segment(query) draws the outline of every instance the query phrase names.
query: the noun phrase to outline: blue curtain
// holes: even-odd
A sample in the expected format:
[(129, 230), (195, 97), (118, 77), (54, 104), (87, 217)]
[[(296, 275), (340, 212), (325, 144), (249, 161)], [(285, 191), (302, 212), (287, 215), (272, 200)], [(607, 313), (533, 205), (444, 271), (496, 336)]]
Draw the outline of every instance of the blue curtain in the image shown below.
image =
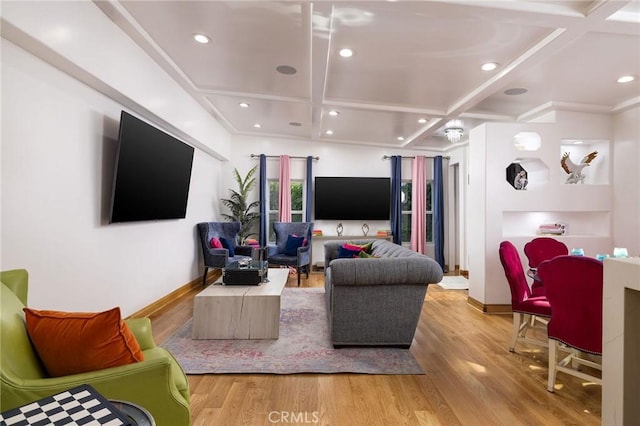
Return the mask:
[(435, 259), (443, 269), (445, 269), (444, 246), (444, 208), (443, 171), (442, 156), (436, 156), (434, 159), (434, 174), (433, 197), (433, 239), (435, 251)]
[(312, 197), (313, 178), (312, 177), (312, 168), (313, 156), (307, 156), (306, 161), (306, 198), (305, 205), (306, 209), (305, 214), (305, 222), (311, 222)]
[(401, 200), (402, 170), (402, 156), (391, 156), (391, 229), (393, 237), (393, 242), (400, 245), (402, 242), (402, 204)]
[(259, 159), (259, 190), (260, 212), (260, 220), (259, 241), (260, 247), (266, 247), (268, 240), (268, 221), (266, 200), (267, 198), (267, 189), (266, 166), (266, 154), (260, 154)]

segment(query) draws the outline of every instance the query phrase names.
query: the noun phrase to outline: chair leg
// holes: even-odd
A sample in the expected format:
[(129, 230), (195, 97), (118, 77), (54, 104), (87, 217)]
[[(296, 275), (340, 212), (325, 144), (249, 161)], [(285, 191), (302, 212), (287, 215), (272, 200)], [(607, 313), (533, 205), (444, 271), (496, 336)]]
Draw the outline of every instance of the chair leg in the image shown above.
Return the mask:
[(207, 285), (206, 284), (206, 280), (208, 271), (208, 267), (206, 267), (204, 268), (203, 279), (203, 286)]
[(297, 282), (297, 286), (300, 287), (300, 282), (301, 284), (300, 277), (300, 268), (298, 265), (296, 268)]
[(523, 314), (517, 312), (513, 312), (513, 328), (512, 337), (510, 342), (509, 351), (511, 352), (515, 352), (515, 346), (519, 335), (521, 331), (521, 323)]
[(557, 370), (556, 371), (557, 363), (557, 357), (556, 353), (557, 349), (557, 342), (553, 339), (548, 339), (549, 346), (548, 353), (549, 354), (548, 361), (548, 381), (547, 390), (553, 394), (555, 390), (555, 385)]

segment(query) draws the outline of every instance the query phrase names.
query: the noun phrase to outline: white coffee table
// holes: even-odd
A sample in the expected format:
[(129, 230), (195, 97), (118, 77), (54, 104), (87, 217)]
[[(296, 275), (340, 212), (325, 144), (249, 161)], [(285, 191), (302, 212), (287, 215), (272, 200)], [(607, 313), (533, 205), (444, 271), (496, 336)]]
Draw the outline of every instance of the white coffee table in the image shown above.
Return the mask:
[(282, 268), (269, 268), (268, 273), (268, 281), (259, 285), (222, 285), (221, 278), (194, 297), (192, 339), (277, 339), (279, 335), (280, 305), (281, 295), (287, 281), (289, 270)]

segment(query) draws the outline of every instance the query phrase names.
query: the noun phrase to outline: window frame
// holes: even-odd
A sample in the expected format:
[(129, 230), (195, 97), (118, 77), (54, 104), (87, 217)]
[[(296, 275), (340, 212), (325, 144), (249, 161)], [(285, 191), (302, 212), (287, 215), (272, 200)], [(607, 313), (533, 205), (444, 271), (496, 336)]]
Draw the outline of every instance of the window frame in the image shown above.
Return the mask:
[[(269, 243), (275, 242), (275, 236), (272, 223), (278, 221), (279, 213), (279, 206), (275, 209), (271, 209), (272, 201), (272, 185), (276, 186), (277, 190), (275, 193), (275, 204), (278, 205), (280, 186), (279, 179), (267, 179), (267, 185), (268, 187), (266, 203), (267, 203), (267, 226), (269, 230), (267, 237)], [(301, 191), (301, 209), (292, 209), (292, 222), (303, 222), (304, 220), (306, 208), (306, 187), (304, 179), (290, 179), (290, 187), (291, 199), (292, 205), (295, 201), (293, 194), (294, 188), (296, 185), (300, 185)]]
[[(401, 202), (402, 231), (401, 242), (406, 245), (410, 244), (411, 238), (412, 210), (411, 212), (412, 181), (409, 179), (403, 179), (401, 185), (401, 191), (405, 198), (405, 202)], [(433, 179), (427, 179), (426, 184), (426, 199), (427, 203), (425, 215), (426, 235), (426, 244), (433, 244)]]

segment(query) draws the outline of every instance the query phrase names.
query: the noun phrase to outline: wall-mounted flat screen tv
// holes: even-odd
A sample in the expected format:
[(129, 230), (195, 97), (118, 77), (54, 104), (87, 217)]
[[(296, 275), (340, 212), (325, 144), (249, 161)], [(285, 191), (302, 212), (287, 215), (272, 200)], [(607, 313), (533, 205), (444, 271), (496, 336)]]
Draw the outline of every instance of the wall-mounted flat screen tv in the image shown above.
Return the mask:
[(121, 115), (110, 212), (110, 223), (185, 218), (190, 184), (194, 148), (159, 129), (123, 111)]
[(390, 178), (376, 177), (315, 177), (315, 220), (390, 220)]

